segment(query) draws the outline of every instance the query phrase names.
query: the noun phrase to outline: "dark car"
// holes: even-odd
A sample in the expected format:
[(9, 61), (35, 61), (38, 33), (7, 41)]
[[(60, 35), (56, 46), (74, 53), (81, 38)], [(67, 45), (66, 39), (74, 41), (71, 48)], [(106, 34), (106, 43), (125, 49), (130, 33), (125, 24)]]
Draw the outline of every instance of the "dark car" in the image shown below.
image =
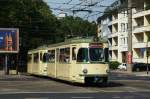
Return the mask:
[[(145, 63), (134, 63), (132, 69), (134, 71), (138, 71), (136, 72), (141, 71), (147, 71), (147, 64)], [(150, 64), (148, 64), (148, 68), (150, 71)]]

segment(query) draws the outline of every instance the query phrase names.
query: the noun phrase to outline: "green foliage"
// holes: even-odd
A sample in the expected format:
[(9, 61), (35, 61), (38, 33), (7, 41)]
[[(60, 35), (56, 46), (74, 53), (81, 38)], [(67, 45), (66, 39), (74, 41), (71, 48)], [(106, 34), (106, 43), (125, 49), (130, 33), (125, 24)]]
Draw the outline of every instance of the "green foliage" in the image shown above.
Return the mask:
[(150, 4), (146, 6), (145, 9), (146, 10), (150, 10)]
[[(5, 27), (15, 28), (19, 28), (20, 32), (21, 44), (22, 47), (33, 48), (48, 42), (51, 36), (52, 37), (56, 32), (57, 22), (57, 18), (53, 15), (51, 10), (49, 10), (49, 6), (44, 2), (41, 0), (2, 0), (0, 4), (0, 15), (1, 13), (0, 20), (0, 27), (6, 28)], [(53, 38), (52, 41), (50, 42), (53, 42)]]
[(76, 18), (70, 16), (63, 19), (58, 20), (52, 13), (52, 11), (50, 10), (48, 5), (42, 0), (2, 0), (0, 3), (0, 27), (3, 28), (19, 28), (20, 32), (20, 39), (21, 47), (30, 48), (28, 49), (35, 48), (38, 46), (45, 44), (55, 43), (63, 41), (65, 38), (66, 37), (70, 35), (73, 36), (73, 35), (78, 36), (85, 36), (89, 35), (90, 36), (95, 34), (96, 32), (96, 23), (91, 23), (78, 17), (74, 17)]
[(109, 63), (110, 69), (117, 69), (117, 67), (121, 64), (117, 61), (112, 61), (110, 62)]
[(96, 23), (92, 22), (94, 23), (91, 23), (86, 20), (84, 20), (78, 17), (76, 17), (68, 16), (64, 18), (59, 20), (59, 21), (61, 25), (59, 29), (59, 33), (60, 32), (63, 34), (65, 34), (65, 36), (92, 36), (96, 34)]

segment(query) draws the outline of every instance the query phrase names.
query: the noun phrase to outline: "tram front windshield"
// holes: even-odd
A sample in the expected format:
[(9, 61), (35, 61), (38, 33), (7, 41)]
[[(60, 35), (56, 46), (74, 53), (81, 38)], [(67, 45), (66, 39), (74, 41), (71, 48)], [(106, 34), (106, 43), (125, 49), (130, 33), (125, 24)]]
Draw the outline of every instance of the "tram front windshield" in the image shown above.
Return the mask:
[(101, 62), (105, 59), (104, 58), (103, 48), (80, 48), (78, 52), (77, 58), (77, 62)]
[(103, 49), (101, 48), (89, 48), (89, 55), (90, 61), (102, 61), (103, 59)]

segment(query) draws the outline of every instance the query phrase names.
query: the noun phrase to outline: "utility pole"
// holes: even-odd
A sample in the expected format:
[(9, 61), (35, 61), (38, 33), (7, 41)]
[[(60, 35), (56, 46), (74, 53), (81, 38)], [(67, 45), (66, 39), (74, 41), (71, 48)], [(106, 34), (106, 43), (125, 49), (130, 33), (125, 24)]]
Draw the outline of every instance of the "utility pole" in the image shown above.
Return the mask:
[(132, 48), (132, 0), (128, 0), (128, 60), (127, 71), (128, 73), (132, 73), (132, 59), (133, 55)]

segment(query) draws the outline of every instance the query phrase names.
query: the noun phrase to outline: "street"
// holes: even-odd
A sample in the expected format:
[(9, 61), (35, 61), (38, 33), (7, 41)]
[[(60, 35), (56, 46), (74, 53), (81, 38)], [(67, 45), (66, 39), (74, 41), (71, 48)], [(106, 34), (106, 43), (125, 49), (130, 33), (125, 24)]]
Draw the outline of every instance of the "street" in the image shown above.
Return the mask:
[(16, 99), (17, 96), (17, 99), (84, 99), (93, 99), (106, 98), (104, 99), (110, 98), (115, 99), (113, 98), (130, 99), (138, 99), (145, 98), (149, 99), (150, 97), (149, 92), (150, 94), (150, 76), (145, 77), (141, 76), (127, 75), (125, 74), (111, 73), (109, 82), (107, 85), (103, 84), (95, 85), (90, 85), (74, 84), (66, 82), (60, 81), (45, 77), (39, 77), (27, 75), (8, 75), (6, 76), (4, 75), (0, 77), (0, 98), (3, 99)]
[(103, 93), (98, 92), (96, 93), (24, 93), (18, 94), (20, 93), (16, 94), (18, 93), (14, 94), (7, 94), (1, 95), (0, 99), (1, 98), (2, 99), (148, 99), (150, 98), (149, 93), (150, 92), (131, 92), (133, 93), (127, 92), (123, 93), (119, 92), (115, 92)]

